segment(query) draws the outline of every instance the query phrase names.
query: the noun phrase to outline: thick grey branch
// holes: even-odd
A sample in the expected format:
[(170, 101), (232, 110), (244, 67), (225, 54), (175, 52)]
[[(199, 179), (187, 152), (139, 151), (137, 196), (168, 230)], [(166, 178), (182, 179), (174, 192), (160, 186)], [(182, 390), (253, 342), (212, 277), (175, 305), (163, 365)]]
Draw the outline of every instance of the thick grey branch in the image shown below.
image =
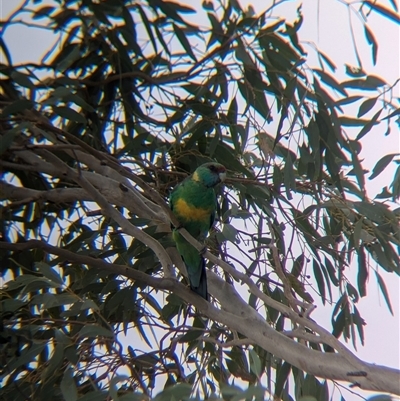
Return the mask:
[[(126, 207), (129, 211), (142, 217), (163, 223), (168, 223), (167, 217), (161, 208), (148, 200), (138, 191), (128, 183), (128, 186), (123, 183), (126, 179), (110, 168), (106, 166), (101, 166), (100, 161), (95, 163), (92, 156), (87, 155), (91, 157), (90, 162), (95, 165), (100, 169), (101, 174), (87, 171), (81, 171), (82, 176), (98, 189), (107, 199), (112, 204)], [(51, 163), (44, 160), (36, 154), (29, 150), (25, 150), (16, 152), (20, 158), (30, 165), (28, 169), (48, 174), (54, 177), (63, 177), (63, 170)], [(8, 167), (21, 168), (28, 167), (7, 162), (1, 162)], [(51, 155), (51, 153), (43, 149), (37, 149), (37, 153)], [(106, 170), (112, 178), (107, 177)], [(118, 180), (113, 179), (118, 177)]]
[(89, 201), (93, 199), (81, 188), (61, 188), (43, 191), (36, 190), (22, 187), (18, 187), (8, 183), (0, 181), (0, 200), (12, 200), (21, 201), (28, 199), (31, 201), (48, 201), (56, 203), (73, 202), (78, 200), (83, 201)]

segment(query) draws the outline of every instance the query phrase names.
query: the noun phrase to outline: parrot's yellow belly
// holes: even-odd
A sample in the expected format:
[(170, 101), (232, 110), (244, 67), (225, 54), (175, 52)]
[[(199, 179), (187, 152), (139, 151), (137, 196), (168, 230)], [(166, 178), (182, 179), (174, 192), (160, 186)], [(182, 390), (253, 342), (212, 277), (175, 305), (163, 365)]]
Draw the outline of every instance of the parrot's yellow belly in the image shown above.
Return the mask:
[(177, 214), (181, 216), (187, 220), (194, 221), (209, 221), (210, 217), (211, 209), (209, 208), (202, 208), (189, 205), (186, 201), (182, 199), (178, 199), (175, 205), (174, 209)]

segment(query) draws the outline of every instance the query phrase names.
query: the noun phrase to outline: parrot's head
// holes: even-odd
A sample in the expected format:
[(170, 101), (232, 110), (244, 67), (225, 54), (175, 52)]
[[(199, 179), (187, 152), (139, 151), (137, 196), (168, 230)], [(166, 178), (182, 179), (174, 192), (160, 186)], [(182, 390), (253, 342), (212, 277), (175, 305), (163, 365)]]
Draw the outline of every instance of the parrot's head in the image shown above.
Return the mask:
[(211, 162), (202, 165), (196, 169), (193, 175), (192, 180), (200, 182), (207, 187), (213, 187), (226, 179), (226, 168), (222, 165), (218, 163)]

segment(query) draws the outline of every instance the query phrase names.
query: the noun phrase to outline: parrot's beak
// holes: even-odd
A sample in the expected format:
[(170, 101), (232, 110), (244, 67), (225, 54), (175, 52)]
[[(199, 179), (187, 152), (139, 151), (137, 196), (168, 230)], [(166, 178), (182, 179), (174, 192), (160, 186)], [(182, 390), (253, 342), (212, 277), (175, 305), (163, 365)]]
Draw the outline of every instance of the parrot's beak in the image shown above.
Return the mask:
[(226, 178), (226, 171), (223, 171), (219, 173), (219, 178), (221, 182), (225, 182), (224, 181)]

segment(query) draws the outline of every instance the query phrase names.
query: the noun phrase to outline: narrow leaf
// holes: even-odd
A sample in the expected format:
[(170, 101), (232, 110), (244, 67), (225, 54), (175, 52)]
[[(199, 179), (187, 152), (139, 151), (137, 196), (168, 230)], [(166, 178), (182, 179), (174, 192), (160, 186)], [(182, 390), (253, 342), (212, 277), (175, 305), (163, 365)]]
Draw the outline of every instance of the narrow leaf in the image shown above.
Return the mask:
[(197, 60), (192, 49), (192, 47), (185, 34), (181, 28), (180, 28), (175, 24), (173, 24), (173, 28), (176, 35), (178, 39), (182, 46), (190, 57), (196, 62), (197, 62)]
[(43, 262), (35, 262), (35, 267), (47, 278), (56, 283), (63, 285), (64, 283), (58, 272), (57, 272), (47, 264)]
[(368, 4), (373, 10), (380, 14), (396, 23), (400, 24), (400, 16), (384, 6), (377, 4), (374, 0), (374, 2), (368, 0), (364, 0), (364, 4)]
[(291, 366), (289, 363), (285, 362), (277, 369), (275, 388), (275, 397), (280, 400), (282, 393), (283, 389), (287, 382), (289, 374), (291, 370)]
[(92, 324), (87, 324), (89, 325), (86, 325), (80, 330), (79, 335), (80, 338), (85, 337), (96, 337), (100, 336), (109, 337), (113, 337), (114, 335), (110, 330), (104, 327)]
[(261, 363), (260, 359), (258, 355), (253, 348), (249, 350), (250, 362), (250, 369), (258, 378), (261, 376), (262, 372), (261, 367)]
[(384, 281), (380, 275), (376, 270), (375, 273), (377, 278), (378, 284), (383, 295), (389, 310), (392, 315), (394, 315), (390, 300), (389, 294), (388, 292)]
[(64, 373), (63, 378), (61, 382), (60, 387), (63, 397), (65, 401), (75, 401), (78, 399), (78, 395), (76, 386), (73, 375), (73, 370), (69, 367)]
[(357, 136), (356, 139), (358, 140), (365, 136), (372, 128), (375, 124), (377, 124), (378, 119), (383, 109), (380, 109), (372, 118), (361, 130)]
[(371, 45), (372, 49), (372, 56), (373, 64), (376, 65), (377, 57), (378, 45), (376, 41), (375, 37), (373, 33), (368, 27), (369, 26), (365, 25), (365, 33), (368, 43)]
[(367, 296), (366, 295), (366, 283), (368, 279), (368, 272), (366, 264), (366, 257), (363, 246), (361, 246), (358, 252), (358, 268), (357, 283), (359, 292), (361, 297)]
[(86, 124), (86, 118), (82, 115), (76, 111), (68, 107), (59, 107), (53, 106), (52, 108), (55, 113), (61, 117), (73, 121), (80, 123)]
[(337, 68), (335, 64), (333, 63), (331, 59), (326, 56), (325, 54), (320, 51), (318, 51), (318, 54), (322, 59), (328, 66), (331, 70), (333, 72), (335, 72)]
[(33, 89), (36, 87), (35, 86), (32, 82), (27, 75), (17, 71), (13, 71), (10, 76), (12, 80), (13, 80), (18, 84), (23, 87), (30, 88), (28, 89)]
[(323, 304), (325, 305), (326, 298), (325, 295), (325, 285), (324, 280), (320, 266), (318, 262), (314, 259), (313, 262), (313, 270), (316, 281), (321, 298)]
[(396, 154), (389, 154), (384, 156), (378, 161), (374, 167), (371, 176), (368, 178), (371, 180), (378, 176), (390, 163), (393, 159), (396, 156), (400, 155), (399, 153), (394, 153)]
[(339, 82), (337, 82), (335, 78), (329, 74), (322, 70), (318, 69), (313, 69), (313, 71), (319, 75), (322, 81), (323, 82), (327, 85), (331, 87), (339, 92), (344, 96), (348, 96), (346, 91)]
[(3, 117), (6, 117), (12, 114), (16, 114), (32, 107), (33, 105), (31, 101), (27, 99), (19, 99), (14, 102), (5, 106), (0, 115)]
[(383, 118), (382, 119), (382, 120), (389, 119), (400, 114), (400, 108), (398, 108), (387, 116)]

